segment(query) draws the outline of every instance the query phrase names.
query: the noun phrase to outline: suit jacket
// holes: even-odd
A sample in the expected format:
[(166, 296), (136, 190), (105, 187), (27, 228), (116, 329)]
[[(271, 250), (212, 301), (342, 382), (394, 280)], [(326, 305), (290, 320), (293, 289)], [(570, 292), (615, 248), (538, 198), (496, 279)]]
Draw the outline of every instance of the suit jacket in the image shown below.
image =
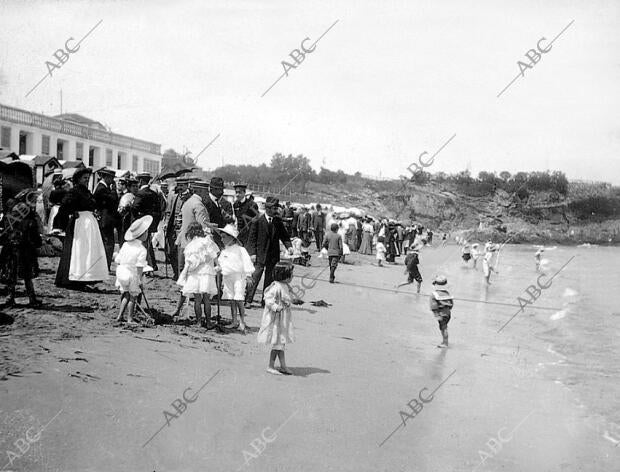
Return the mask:
[(116, 227), (120, 220), (120, 216), (118, 212), (118, 205), (119, 201), (117, 193), (115, 190), (111, 190), (103, 181), (100, 181), (95, 190), (93, 195), (95, 199), (96, 207), (101, 216), (100, 221), (100, 225), (102, 228), (111, 227)]
[(235, 201), (233, 205), (234, 210), (237, 221), (237, 228), (239, 232), (239, 239), (243, 244), (247, 240), (249, 228), (250, 220), (260, 215), (257, 204), (253, 201), (247, 198), (241, 202)]
[(311, 224), (312, 218), (310, 214), (311, 213), (300, 213), (297, 226), (298, 231), (307, 231), (311, 228)]
[(280, 260), (280, 251), (279, 240), (288, 248), (292, 248), (289, 235), (284, 226), (282, 220), (278, 217), (274, 217), (272, 221), (272, 232), (269, 231), (269, 224), (266, 215), (264, 214), (251, 223), (247, 242), (245, 246), (250, 256), (256, 255), (256, 263), (264, 265), (272, 265), (276, 263)]
[(202, 201), (208, 213), (209, 222), (214, 226), (219, 228), (223, 228), (226, 224), (225, 219), (222, 213), (222, 208), (221, 203), (219, 206), (214, 203), (209, 194)]
[[(199, 195), (193, 194), (184, 202), (181, 208), (181, 215), (182, 219), (181, 228), (178, 233), (175, 243), (180, 247), (185, 248), (188, 242), (185, 235), (190, 224), (196, 222), (200, 223), (205, 231), (207, 231), (209, 227), (209, 216), (207, 210)], [(177, 204), (180, 204), (180, 198)]]
[(156, 232), (159, 223), (161, 219), (161, 209), (160, 198), (158, 194), (147, 186), (138, 191), (132, 205), (132, 210), (133, 221), (144, 216), (149, 215), (153, 217), (153, 221), (149, 229), (150, 232)]
[(325, 225), (324, 221), (324, 217), (323, 213), (319, 212), (317, 212), (312, 215), (311, 225), (313, 230), (320, 232), (325, 230), (324, 225)]

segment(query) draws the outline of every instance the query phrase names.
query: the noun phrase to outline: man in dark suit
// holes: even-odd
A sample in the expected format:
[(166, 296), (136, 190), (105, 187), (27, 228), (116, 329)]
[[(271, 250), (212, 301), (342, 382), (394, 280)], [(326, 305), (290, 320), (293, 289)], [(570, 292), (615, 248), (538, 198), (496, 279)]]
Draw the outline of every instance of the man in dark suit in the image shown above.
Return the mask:
[(312, 218), (311, 225), (314, 233), (317, 252), (321, 250), (323, 246), (324, 230), (325, 223), (324, 222), (324, 215), (322, 212), (322, 208), (320, 204), (316, 204), (316, 212), (312, 213)]
[[(212, 177), (209, 184), (209, 191), (206, 197), (202, 199), (204, 206), (206, 207), (209, 219), (209, 227), (213, 229), (218, 228), (223, 228), (226, 224), (227, 218), (220, 201), (224, 193), (224, 182), (222, 178), (218, 177)], [(215, 243), (222, 249), (223, 245), (218, 231), (211, 231)]]
[(169, 192), (167, 199), (167, 206), (166, 217), (167, 217), (165, 238), (166, 244), (166, 250), (169, 261), (172, 267), (174, 280), (178, 279), (182, 268), (179, 268), (177, 237), (181, 228), (182, 218), (181, 208), (185, 200), (181, 196), (188, 188), (189, 180), (185, 177), (178, 177), (173, 191)]
[(236, 195), (236, 199), (233, 205), (235, 217), (237, 221), (238, 239), (244, 246), (248, 239), (249, 226), (252, 219), (259, 216), (258, 206), (254, 201), (246, 196), (247, 185), (243, 184), (236, 184), (234, 187)]
[(280, 240), (292, 255), (293, 251), (289, 236), (280, 217), (277, 216), (279, 199), (268, 195), (265, 205), (265, 213), (251, 223), (248, 238), (245, 246), (255, 266), (255, 270), (252, 276), (253, 280), (252, 288), (246, 293), (246, 308), (252, 303), (257, 286), (264, 272), (263, 297), (260, 304), (264, 305), (264, 291), (273, 281), (273, 269), (280, 259)]
[[(118, 212), (118, 205), (119, 201), (114, 182), (115, 172), (110, 169), (102, 168), (97, 173), (100, 180), (93, 194), (96, 202), (96, 209), (100, 217), (99, 224), (106, 255), (108, 271), (111, 265), (115, 242), (114, 230), (117, 228), (120, 222), (120, 216)], [(118, 239), (122, 238), (121, 234)]]
[(151, 175), (145, 172), (137, 175), (136, 177), (139, 182), (140, 187), (132, 204), (132, 216), (134, 221), (139, 218), (148, 215), (153, 217), (152, 223), (148, 230), (148, 236), (145, 245), (147, 249), (147, 263), (152, 267), (154, 271), (158, 271), (156, 262), (155, 255), (152, 243), (152, 234), (156, 232), (162, 216), (161, 209), (161, 204), (159, 195), (148, 186), (151, 180)]

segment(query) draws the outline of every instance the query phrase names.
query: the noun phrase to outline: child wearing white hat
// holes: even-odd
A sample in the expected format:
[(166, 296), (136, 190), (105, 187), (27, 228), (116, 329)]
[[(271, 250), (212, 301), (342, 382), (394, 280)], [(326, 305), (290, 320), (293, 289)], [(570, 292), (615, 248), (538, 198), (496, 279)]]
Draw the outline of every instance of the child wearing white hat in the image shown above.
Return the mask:
[(439, 324), (439, 328), (442, 335), (443, 342), (436, 347), (441, 348), (448, 348), (448, 332), (447, 327), (451, 317), (451, 310), (454, 304), (453, 299), (448, 290), (447, 278), (441, 275), (436, 277), (432, 283), (434, 287), (430, 300), (430, 308)]
[(148, 238), (148, 230), (153, 220), (152, 216), (147, 215), (135, 221), (125, 233), (125, 242), (121, 247), (115, 259), (117, 265), (116, 272), (116, 280), (115, 285), (121, 292), (121, 303), (118, 316), (116, 321), (123, 321), (123, 316), (126, 309), (128, 310), (127, 321), (132, 324), (136, 298), (141, 293), (142, 283), (141, 279), (143, 271), (148, 268), (147, 261), (147, 250), (143, 243)]
[[(222, 271), (222, 287), (223, 289), (222, 298), (231, 300), (231, 309), (232, 325), (228, 327), (235, 329), (239, 327), (239, 330), (245, 333), (245, 313), (244, 302), (248, 283), (252, 283), (252, 275), (255, 269), (249, 254), (246, 249), (242, 246), (237, 238), (238, 232), (232, 224), (228, 224), (223, 228), (216, 229), (220, 234), (225, 247), (221, 252), (218, 260)], [(237, 321), (237, 311), (239, 314), (239, 321)]]

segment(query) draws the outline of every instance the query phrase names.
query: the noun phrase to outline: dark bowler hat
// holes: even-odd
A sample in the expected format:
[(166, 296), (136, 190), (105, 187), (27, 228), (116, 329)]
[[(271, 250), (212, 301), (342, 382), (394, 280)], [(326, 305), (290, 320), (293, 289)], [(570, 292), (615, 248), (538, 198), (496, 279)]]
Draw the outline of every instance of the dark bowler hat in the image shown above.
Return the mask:
[(241, 189), (245, 191), (249, 185), (245, 184), (238, 183), (233, 186), (235, 190), (237, 189)]
[(145, 179), (146, 179), (150, 180), (152, 177), (150, 173), (147, 172), (137, 173), (136, 177), (138, 180)]
[(96, 173), (101, 177), (109, 176), (114, 177), (116, 174), (114, 170), (104, 167), (104, 168), (99, 169)]
[(210, 181), (210, 184), (211, 188), (218, 188), (223, 189), (224, 187), (224, 180), (220, 177), (212, 177)]
[(276, 207), (276, 208), (280, 206), (279, 203), (279, 199), (275, 197), (271, 196), (267, 196), (265, 203), (265, 206), (268, 207)]

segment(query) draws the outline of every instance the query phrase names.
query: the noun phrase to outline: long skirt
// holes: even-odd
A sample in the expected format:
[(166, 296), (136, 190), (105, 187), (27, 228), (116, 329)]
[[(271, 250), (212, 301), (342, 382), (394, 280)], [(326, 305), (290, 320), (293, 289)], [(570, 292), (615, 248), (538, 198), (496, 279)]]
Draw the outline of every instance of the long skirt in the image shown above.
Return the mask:
[(92, 213), (88, 211), (80, 211), (78, 220), (71, 216), (63, 246), (63, 250), (56, 277), (56, 286), (68, 285), (72, 282), (97, 282), (105, 280), (108, 276), (108, 272), (106, 255), (98, 223)]
[(372, 233), (368, 232), (364, 231), (366, 232), (363, 232), (361, 245), (359, 251), (361, 254), (372, 255)]

